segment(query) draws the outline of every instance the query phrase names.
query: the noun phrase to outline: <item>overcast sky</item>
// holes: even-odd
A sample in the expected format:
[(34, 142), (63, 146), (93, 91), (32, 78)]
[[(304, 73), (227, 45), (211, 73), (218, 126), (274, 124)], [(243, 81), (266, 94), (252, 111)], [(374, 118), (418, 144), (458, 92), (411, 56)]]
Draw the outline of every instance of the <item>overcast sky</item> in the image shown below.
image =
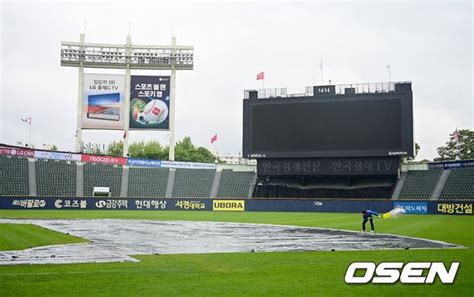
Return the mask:
[[(60, 41), (78, 41), (86, 20), (86, 42), (125, 43), (130, 21), (132, 42), (139, 44), (169, 44), (173, 33), (177, 38), (178, 44), (195, 46), (195, 70), (178, 72), (177, 82), (176, 126), (178, 139), (189, 135), (195, 144), (211, 148), (210, 137), (218, 133), (218, 153), (237, 153), (241, 151), (242, 127), (242, 101), (244, 90), (258, 88), (262, 85), (254, 79), (258, 72), (265, 71), (265, 87), (287, 87), (290, 93), (304, 92), (306, 86), (321, 84), (319, 64), (323, 58), (324, 79), (336, 84), (389, 81), (386, 65), (391, 65), (392, 81), (413, 81), (415, 140), (422, 146), (418, 159), (436, 157), (436, 148), (446, 142), (448, 135), (457, 128), (474, 129), (473, 84), (473, 7), (471, 3), (337, 3), (273, 3), (123, 4), (13, 3), (1, 2), (1, 17), (0, 142), (14, 144), (28, 139), (28, 126), (20, 121), (20, 117), (32, 117), (32, 143), (39, 148), (45, 143), (58, 145), (60, 150), (73, 150), (76, 119), (78, 69), (60, 66)], [(108, 143), (122, 138), (122, 131), (84, 131), (84, 142)], [(167, 132), (130, 132), (130, 141), (157, 139), (163, 143), (167, 142)], [(168, 74), (164, 72), (136, 71), (131, 74)], [(121, 71), (91, 70), (88, 72), (117, 73)]]

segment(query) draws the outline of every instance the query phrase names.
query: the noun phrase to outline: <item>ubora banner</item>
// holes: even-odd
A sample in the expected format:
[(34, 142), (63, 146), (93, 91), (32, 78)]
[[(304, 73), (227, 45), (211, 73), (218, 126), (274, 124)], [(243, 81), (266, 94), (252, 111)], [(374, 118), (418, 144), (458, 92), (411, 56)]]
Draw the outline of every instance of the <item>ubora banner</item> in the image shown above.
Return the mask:
[(103, 156), (95, 155), (82, 154), (81, 157), (81, 161), (83, 162), (100, 163), (107, 164), (126, 165), (127, 163), (127, 159), (122, 157)]
[(245, 211), (245, 200), (213, 200), (213, 211)]

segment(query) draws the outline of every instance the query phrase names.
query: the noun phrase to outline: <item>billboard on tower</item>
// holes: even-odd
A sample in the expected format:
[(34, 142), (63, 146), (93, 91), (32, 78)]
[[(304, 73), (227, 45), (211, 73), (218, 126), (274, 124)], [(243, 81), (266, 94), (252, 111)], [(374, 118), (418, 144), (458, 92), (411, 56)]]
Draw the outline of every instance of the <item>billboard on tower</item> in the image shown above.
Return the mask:
[(130, 129), (144, 129), (169, 130), (169, 114), (170, 92), (170, 76), (131, 76), (130, 107), (130, 120), (129, 125)]
[(82, 109), (82, 129), (89, 129), (120, 130), (124, 129), (124, 121), (123, 117), (124, 113), (125, 91), (125, 79), (124, 75), (105, 74), (84, 74)]

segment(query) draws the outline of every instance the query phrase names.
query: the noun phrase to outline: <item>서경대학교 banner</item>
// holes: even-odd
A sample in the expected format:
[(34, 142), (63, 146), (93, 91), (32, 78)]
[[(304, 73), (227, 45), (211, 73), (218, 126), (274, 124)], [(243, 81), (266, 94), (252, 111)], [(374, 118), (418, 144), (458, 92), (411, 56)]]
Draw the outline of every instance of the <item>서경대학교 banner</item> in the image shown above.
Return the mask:
[(105, 74), (93, 74), (89, 73), (84, 75), (83, 91), (82, 118), (82, 129), (95, 129), (120, 130), (124, 128), (124, 121), (123, 117), (125, 97), (125, 79), (124, 75)]
[(170, 91), (170, 76), (131, 76), (130, 109), (130, 120), (129, 125), (130, 129), (146, 129), (169, 130), (169, 113)]

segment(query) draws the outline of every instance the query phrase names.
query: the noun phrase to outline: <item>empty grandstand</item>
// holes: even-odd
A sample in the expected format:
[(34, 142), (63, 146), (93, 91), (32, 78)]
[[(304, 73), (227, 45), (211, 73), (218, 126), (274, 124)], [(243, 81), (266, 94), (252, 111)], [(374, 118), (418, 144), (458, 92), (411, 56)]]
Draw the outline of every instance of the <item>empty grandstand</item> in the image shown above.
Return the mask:
[(228, 169), (224, 169), (221, 176), (220, 183), (217, 195), (218, 198), (226, 198), (247, 197), (249, 194), (249, 189), (252, 187), (255, 176), (255, 172), (243, 172), (235, 171)]
[(474, 198), (474, 168), (465, 168), (463, 169), (454, 169), (450, 172), (443, 189), (441, 193), (441, 199), (463, 199)]
[(122, 176), (122, 167), (120, 166), (100, 164), (89, 163), (85, 163), (83, 166), (84, 186), (84, 196), (93, 196), (93, 187), (109, 187), (112, 196), (119, 197), (120, 195)]
[(22, 158), (10, 156), (0, 156), (0, 194), (5, 195), (29, 195), (28, 158)]
[(56, 160), (52, 160), (45, 159), (35, 161), (36, 169), (37, 195), (42, 196), (76, 196), (76, 166), (75, 162)]
[(399, 199), (430, 199), (441, 175), (442, 170), (414, 170), (412, 171), (408, 171), (407, 176), (402, 189), (399, 196)]
[[(92, 197), (93, 187), (109, 187), (113, 197), (148, 198), (251, 198), (255, 183), (264, 183), (269, 186), (268, 190), (278, 190), (278, 193), (268, 192), (268, 196), (292, 198), (298, 198), (297, 188), (304, 187), (307, 192), (309, 188), (314, 197), (326, 198), (336, 191), (339, 198), (351, 198), (355, 196), (364, 196), (368, 198), (385, 198), (393, 183), (388, 177), (370, 178), (370, 183), (362, 177), (349, 179), (342, 177), (333, 177), (330, 184), (327, 178), (322, 182), (317, 177), (302, 179), (303, 184), (294, 184), (291, 190), (286, 189), (290, 183), (285, 180), (285, 188), (279, 186), (279, 180), (286, 177), (273, 177), (267, 180), (258, 179), (254, 166), (218, 165), (213, 169), (167, 168), (158, 167), (154, 168), (91, 163), (87, 162), (47, 159), (40, 159), (12, 156), (0, 155), (0, 195), (7, 196), (66, 196)], [(398, 191), (395, 189), (391, 199), (412, 200), (436, 200), (440, 199), (461, 200), (474, 198), (474, 168), (438, 169), (430, 169), (425, 165), (404, 166), (401, 179), (396, 180)]]
[(192, 198), (201, 198), (210, 197), (211, 192), (215, 173), (215, 170), (201, 169), (184, 169), (178, 168), (176, 170), (174, 187), (172, 197), (177, 198), (187, 197)]
[(128, 193), (128, 197), (145, 198), (163, 198), (165, 197), (169, 173), (169, 168), (144, 168), (130, 167), (129, 170)]

